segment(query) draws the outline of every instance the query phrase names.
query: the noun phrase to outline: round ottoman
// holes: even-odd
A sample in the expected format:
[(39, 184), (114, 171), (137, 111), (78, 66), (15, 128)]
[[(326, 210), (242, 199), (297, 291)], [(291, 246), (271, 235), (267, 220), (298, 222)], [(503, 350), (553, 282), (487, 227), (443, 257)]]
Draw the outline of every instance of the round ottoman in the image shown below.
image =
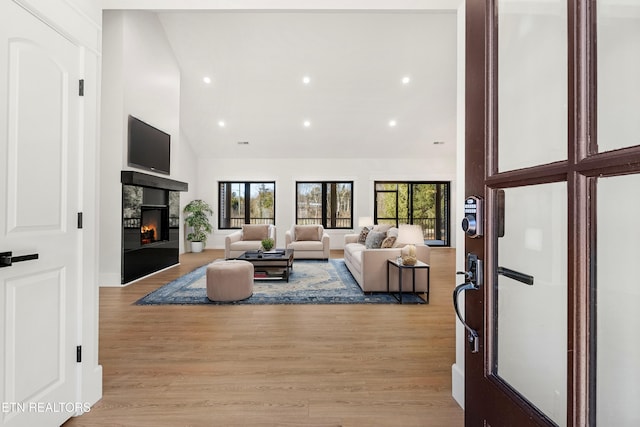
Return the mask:
[(254, 273), (254, 265), (247, 261), (237, 260), (217, 260), (207, 266), (206, 273), (207, 296), (209, 300), (222, 302), (243, 300), (250, 297), (253, 293)]

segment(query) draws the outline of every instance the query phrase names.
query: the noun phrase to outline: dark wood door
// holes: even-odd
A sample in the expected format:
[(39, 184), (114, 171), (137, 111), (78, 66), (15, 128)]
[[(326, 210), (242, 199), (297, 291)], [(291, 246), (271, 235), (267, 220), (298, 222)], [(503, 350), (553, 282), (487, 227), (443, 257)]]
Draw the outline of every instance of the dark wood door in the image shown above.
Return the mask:
[(466, 162), (465, 194), (481, 196), (485, 205), (484, 236), (466, 239), (465, 252), (476, 254), (484, 263), (482, 287), (465, 292), (465, 320), (479, 335), (477, 352), (470, 345), (465, 354), (465, 425), (470, 426), (541, 426), (632, 425), (640, 419), (639, 411), (628, 396), (636, 396), (640, 371), (628, 358), (640, 353), (640, 341), (627, 339), (619, 331), (640, 323), (640, 317), (632, 307), (617, 310), (638, 293), (619, 275), (640, 253), (625, 215), (636, 209), (636, 190), (640, 184), (640, 151), (636, 129), (628, 124), (640, 120), (633, 98), (640, 95), (640, 87), (632, 75), (640, 71), (640, 61), (627, 61), (640, 39), (640, 7), (621, 8), (588, 0), (551, 1), (471, 0), (466, 2)]

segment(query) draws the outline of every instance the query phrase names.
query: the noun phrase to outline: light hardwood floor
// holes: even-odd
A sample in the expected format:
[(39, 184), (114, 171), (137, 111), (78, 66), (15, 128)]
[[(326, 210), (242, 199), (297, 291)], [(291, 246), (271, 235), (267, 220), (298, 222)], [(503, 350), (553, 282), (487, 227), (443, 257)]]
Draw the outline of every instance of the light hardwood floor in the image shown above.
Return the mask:
[[(69, 420), (64, 426), (380, 426), (463, 426), (463, 412), (451, 396), (451, 367), (454, 362), (454, 316), (451, 297), (455, 281), (453, 248), (432, 249), (431, 300), (430, 305), (345, 305), (135, 306), (135, 301), (165, 283), (222, 255), (220, 250), (207, 250), (201, 254), (184, 254), (180, 265), (123, 288), (100, 288), (100, 338), (99, 361), (104, 371), (103, 398), (86, 414)], [(342, 251), (332, 251), (332, 257), (342, 258)]]

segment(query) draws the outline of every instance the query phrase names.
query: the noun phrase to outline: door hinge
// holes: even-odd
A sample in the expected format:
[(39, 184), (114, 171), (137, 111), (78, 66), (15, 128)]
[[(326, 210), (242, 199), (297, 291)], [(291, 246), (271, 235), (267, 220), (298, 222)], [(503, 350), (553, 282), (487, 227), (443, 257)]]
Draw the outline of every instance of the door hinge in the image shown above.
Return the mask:
[(83, 214), (82, 212), (78, 212), (77, 215), (77, 227), (78, 229), (82, 229), (83, 227)]
[(84, 96), (84, 79), (80, 79), (79, 82), (79, 96)]
[(76, 359), (77, 363), (81, 363), (82, 361), (82, 346), (78, 345), (76, 349)]

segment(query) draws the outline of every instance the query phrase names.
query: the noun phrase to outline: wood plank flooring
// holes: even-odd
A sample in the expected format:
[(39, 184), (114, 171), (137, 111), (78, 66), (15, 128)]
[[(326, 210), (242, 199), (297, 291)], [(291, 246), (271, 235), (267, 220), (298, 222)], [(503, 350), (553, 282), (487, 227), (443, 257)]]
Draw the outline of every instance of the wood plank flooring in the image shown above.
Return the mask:
[[(361, 426), (463, 426), (463, 412), (451, 396), (451, 367), (454, 362), (454, 316), (450, 295), (455, 284), (453, 248), (432, 249), (431, 300), (430, 305), (344, 305), (134, 306), (135, 301), (163, 284), (221, 256), (220, 250), (207, 250), (202, 254), (183, 254), (180, 265), (123, 288), (100, 288), (100, 342), (99, 361), (104, 371), (103, 398), (86, 414), (69, 420), (65, 426)], [(332, 257), (342, 258), (342, 251), (332, 251)]]

